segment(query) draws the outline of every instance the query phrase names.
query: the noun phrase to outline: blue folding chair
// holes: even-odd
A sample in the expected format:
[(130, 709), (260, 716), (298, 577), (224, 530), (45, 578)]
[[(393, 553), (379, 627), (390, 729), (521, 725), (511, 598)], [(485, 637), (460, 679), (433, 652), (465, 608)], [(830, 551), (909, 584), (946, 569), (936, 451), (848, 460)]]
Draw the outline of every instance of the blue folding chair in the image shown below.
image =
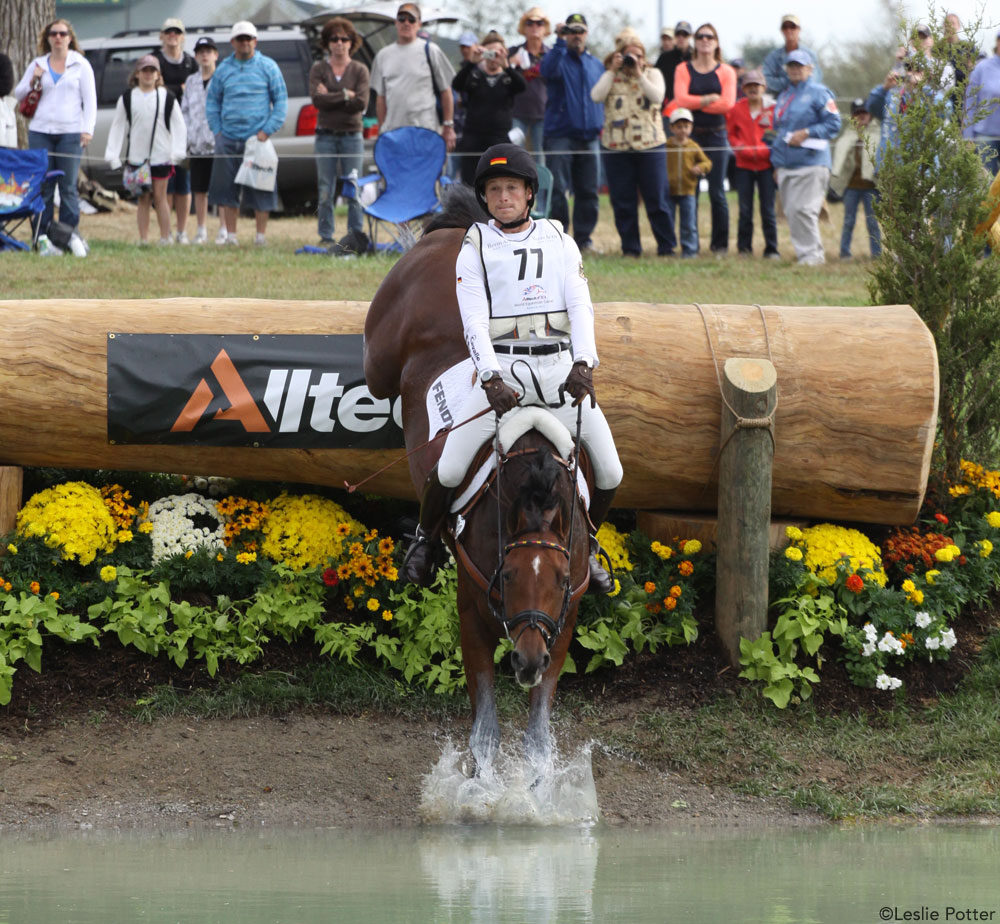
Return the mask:
[[(0, 250), (13, 250), (26, 251), (36, 247), (41, 222), (35, 220), (44, 210), (45, 205), (42, 193), (42, 184), (48, 178), (62, 175), (62, 171), (48, 171), (48, 152), (40, 149), (26, 150), (0, 148)], [(20, 240), (12, 235), (26, 222), (31, 222), (28, 242)]]
[[(395, 249), (405, 252), (415, 244), (419, 229), (412, 224), (418, 219), (440, 209), (439, 187), (446, 158), (446, 145), (442, 136), (428, 129), (413, 127), (401, 127), (379, 135), (374, 147), (374, 159), (385, 186), (375, 201), (364, 209), (369, 225), (369, 236), (375, 250)], [(376, 240), (379, 225), (384, 225), (394, 242), (380, 246)]]

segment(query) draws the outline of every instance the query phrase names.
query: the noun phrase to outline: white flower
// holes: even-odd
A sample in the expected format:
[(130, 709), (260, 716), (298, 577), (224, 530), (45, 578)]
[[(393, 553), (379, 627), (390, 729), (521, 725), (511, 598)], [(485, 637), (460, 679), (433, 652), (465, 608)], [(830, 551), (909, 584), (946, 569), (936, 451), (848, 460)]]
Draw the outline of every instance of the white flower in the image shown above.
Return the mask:
[[(204, 546), (211, 549), (224, 550), (224, 519), (218, 511), (216, 502), (193, 493), (182, 495), (174, 495), (162, 498), (150, 506), (148, 518), (153, 527), (151, 534), (153, 565), (169, 556)], [(200, 515), (210, 519), (212, 526), (196, 526), (193, 518)]]
[(886, 633), (878, 644), (878, 649), (891, 654), (902, 655), (905, 649), (901, 642), (890, 632)]
[(940, 648), (941, 644), (941, 638), (937, 636), (930, 636), (925, 639), (925, 647), (930, 650), (936, 650)]
[(902, 686), (902, 682), (900, 679), (892, 677), (884, 673), (877, 675), (876, 682), (876, 687), (881, 690), (893, 690)]
[(927, 628), (932, 621), (932, 619), (929, 613), (925, 611), (915, 613), (915, 625), (919, 628)]
[(874, 654), (876, 650), (876, 646), (874, 642), (867, 642), (862, 649), (862, 655), (865, 657), (870, 657)]
[(873, 645), (877, 644), (878, 638), (878, 633), (874, 626), (870, 622), (865, 624), (864, 631), (868, 642)]
[(940, 638), (941, 646), (947, 650), (949, 650), (957, 644), (957, 639), (953, 630), (949, 628), (946, 631), (942, 632)]

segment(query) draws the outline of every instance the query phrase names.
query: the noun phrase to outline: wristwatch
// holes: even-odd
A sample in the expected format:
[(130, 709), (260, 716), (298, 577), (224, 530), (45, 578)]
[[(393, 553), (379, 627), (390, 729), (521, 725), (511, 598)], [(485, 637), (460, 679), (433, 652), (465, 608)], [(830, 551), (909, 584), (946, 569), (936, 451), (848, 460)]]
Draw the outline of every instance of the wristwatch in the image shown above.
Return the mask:
[(486, 384), (496, 377), (501, 376), (501, 370), (487, 370), (480, 373), (479, 379), (482, 384)]
[(444, 120), (443, 123), (442, 123), (444, 127), (453, 127), (454, 125), (454, 121), (452, 120)]

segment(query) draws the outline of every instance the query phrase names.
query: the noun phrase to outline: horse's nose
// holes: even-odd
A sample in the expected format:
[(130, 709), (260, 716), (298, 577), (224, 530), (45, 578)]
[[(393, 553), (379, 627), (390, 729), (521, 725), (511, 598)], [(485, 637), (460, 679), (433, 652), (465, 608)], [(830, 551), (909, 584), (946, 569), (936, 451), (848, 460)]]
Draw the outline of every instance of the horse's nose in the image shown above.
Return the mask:
[(513, 669), (516, 674), (520, 674), (524, 670), (525, 664), (525, 658), (520, 652), (515, 649), (511, 654), (511, 664)]
[(541, 671), (544, 672), (549, 666), (551, 662), (551, 657), (547, 651), (543, 656), (541, 660)]

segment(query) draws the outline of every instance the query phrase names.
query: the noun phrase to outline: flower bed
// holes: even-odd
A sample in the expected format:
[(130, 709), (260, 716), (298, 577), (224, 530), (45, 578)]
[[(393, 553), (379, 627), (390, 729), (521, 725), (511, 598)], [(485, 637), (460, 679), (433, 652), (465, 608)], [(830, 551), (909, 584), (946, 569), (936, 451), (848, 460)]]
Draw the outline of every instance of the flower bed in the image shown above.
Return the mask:
[[(270, 493), (258, 486), (240, 495), (226, 479), (175, 480), (156, 475), (141, 487), (142, 500), (116, 482), (67, 481), (38, 490), (22, 507), (0, 563), (0, 704), (8, 702), (18, 662), (40, 671), (44, 637), (98, 644), (113, 637), (151, 656), (169, 657), (178, 665), (200, 658), (213, 676), (222, 660), (246, 665), (259, 657), (269, 640), (313, 639), (322, 654), (356, 663), (363, 658), (400, 673), (404, 680), (448, 693), (464, 685), (456, 606), (454, 565), (440, 571), (433, 588), (405, 587), (398, 579), (399, 550), (394, 540), (369, 528), (332, 500), (315, 494)], [(779, 706), (808, 697), (824, 660), (841, 659), (855, 683), (883, 690), (899, 689), (898, 665), (917, 659), (930, 665), (947, 657), (957, 640), (950, 624), (967, 604), (983, 600), (999, 581), (993, 544), (1000, 538), (1000, 477), (969, 464), (962, 484), (952, 487), (947, 508), (912, 530), (896, 530), (885, 543), (886, 556), (861, 532), (830, 524), (789, 530), (790, 545), (771, 562), (773, 628), (756, 641), (742, 641), (742, 677), (762, 683), (762, 693)], [(598, 535), (617, 573), (614, 591), (605, 597), (584, 597), (566, 671), (592, 670), (622, 664), (628, 655), (697, 639), (697, 602), (713, 587), (713, 560), (696, 540), (651, 541), (638, 531), (625, 534), (605, 523)]]

